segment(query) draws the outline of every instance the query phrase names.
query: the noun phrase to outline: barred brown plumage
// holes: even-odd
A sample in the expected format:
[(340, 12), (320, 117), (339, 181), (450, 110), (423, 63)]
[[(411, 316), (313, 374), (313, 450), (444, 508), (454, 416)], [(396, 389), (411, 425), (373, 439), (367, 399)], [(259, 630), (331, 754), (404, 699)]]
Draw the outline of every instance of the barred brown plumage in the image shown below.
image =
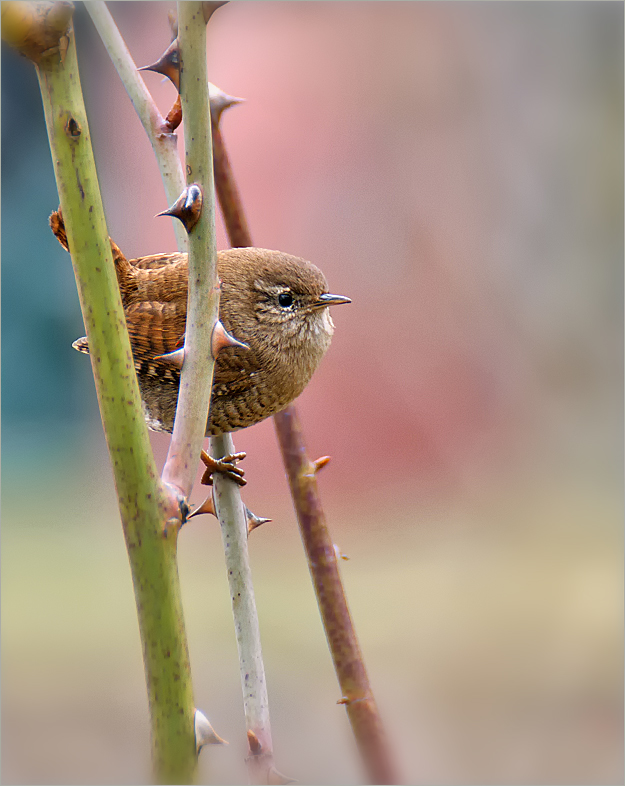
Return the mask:
[[(328, 294), (326, 279), (320, 270), (310, 262), (281, 252), (254, 248), (238, 248), (218, 252), (217, 264), (221, 287), (219, 315), (225, 329), (247, 347), (226, 347), (220, 351), (215, 364), (211, 401), (206, 436), (233, 431), (255, 424), (283, 409), (303, 391), (329, 346), (334, 327), (327, 308), (331, 305), (350, 302), (348, 298)], [(177, 349), (183, 345), (186, 322), (188, 274), (187, 254), (160, 254), (128, 260), (111, 239), (111, 246), (147, 423), (152, 430), (172, 432), (181, 373), (160, 357)], [(59, 242), (70, 251), (60, 211), (50, 215), (50, 225)], [(88, 339), (80, 338), (72, 345), (79, 351), (88, 353)]]

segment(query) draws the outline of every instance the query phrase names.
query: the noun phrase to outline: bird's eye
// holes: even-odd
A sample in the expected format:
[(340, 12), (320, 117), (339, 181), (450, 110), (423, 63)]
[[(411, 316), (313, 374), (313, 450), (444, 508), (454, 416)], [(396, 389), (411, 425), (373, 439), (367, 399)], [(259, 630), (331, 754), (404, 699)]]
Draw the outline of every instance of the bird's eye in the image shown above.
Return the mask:
[(279, 294), (278, 299), (279, 305), (284, 308), (289, 308), (293, 303), (293, 297), (291, 293), (287, 292), (282, 292), (284, 293)]

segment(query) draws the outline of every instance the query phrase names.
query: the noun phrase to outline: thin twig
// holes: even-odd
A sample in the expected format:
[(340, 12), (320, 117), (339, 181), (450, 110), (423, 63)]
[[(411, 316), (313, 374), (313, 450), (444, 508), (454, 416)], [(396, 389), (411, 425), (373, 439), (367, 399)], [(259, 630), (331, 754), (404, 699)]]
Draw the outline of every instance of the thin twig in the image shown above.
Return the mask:
[[(247, 760), (250, 781), (255, 784), (266, 784), (270, 782), (270, 773), (274, 766), (268, 699), (258, 620), (248, 552), (248, 526), (244, 508), (236, 483), (216, 474), (214, 481), (214, 492), (215, 505), (221, 526), (225, 558), (232, 603), (238, 651), (249, 752)], [(232, 436), (228, 433), (211, 439), (211, 447), (214, 457), (220, 457), (235, 452)]]
[(302, 431), (295, 407), (291, 405), (273, 417), (288, 477), (292, 496), (296, 507), (300, 530), (330, 650), (341, 689), (342, 697), (339, 703), (344, 704), (364, 763), (371, 783), (394, 784), (399, 782), (373, 694), (347, 603), (338, 567), (337, 555), (326, 521), (318, 493), (315, 466), (307, 457)]
[[(257, 612), (251, 574), (247, 541), (248, 529), (247, 520), (238, 489), (234, 483), (222, 475), (215, 475), (214, 480), (216, 510), (220, 521), (235, 623), (249, 750), (247, 761), (250, 780), (256, 784), (267, 784), (271, 779), (279, 781), (282, 776), (275, 771), (267, 692)], [(211, 451), (216, 458), (236, 452), (231, 434), (211, 438)], [(223, 167), (224, 146), (220, 142), (218, 151), (214, 145), (213, 152), (216, 179), (220, 176), (222, 185), (215, 184), (217, 189), (223, 188)], [(211, 116), (213, 140), (221, 140), (219, 125), (221, 112), (213, 112)], [(217, 154), (223, 158), (221, 164), (217, 159)], [(240, 231), (248, 230), (245, 225)]]
[[(94, 0), (84, 4), (103, 42), (138, 115), (154, 150), (162, 178), (168, 203), (172, 205), (184, 188), (185, 180), (179, 155), (177, 149), (177, 138), (175, 134), (168, 131), (165, 122), (144, 83), (129, 51), (105, 3), (100, 0)], [(186, 230), (178, 221), (174, 220), (174, 229), (179, 251), (186, 251), (188, 246)]]
[(190, 181), (200, 184), (203, 196), (200, 216), (189, 236), (188, 279), (189, 284), (183, 366), (180, 381), (173, 432), (163, 473), (163, 480), (181, 489), (185, 497), (189, 497), (197, 469), (208, 417), (214, 365), (211, 349), (211, 335), (218, 318), (219, 300), (219, 283), (217, 275), (215, 233), (215, 204), (208, 85), (206, 66), (206, 26), (201, 2), (179, 2), (178, 17), (180, 21), (181, 99), (185, 120), (186, 170)]
[[(310, 570), (324, 626), (346, 710), (369, 778), (372, 783), (391, 784), (399, 782), (392, 756), (373, 695), (342, 585), (332, 538), (327, 527), (317, 488), (314, 465), (307, 456), (304, 441), (295, 406), (292, 404), (273, 418), (307, 556)], [(249, 247), (253, 244), (222, 136), (218, 128), (213, 126), (213, 135), (216, 190), (231, 244), (236, 247)]]

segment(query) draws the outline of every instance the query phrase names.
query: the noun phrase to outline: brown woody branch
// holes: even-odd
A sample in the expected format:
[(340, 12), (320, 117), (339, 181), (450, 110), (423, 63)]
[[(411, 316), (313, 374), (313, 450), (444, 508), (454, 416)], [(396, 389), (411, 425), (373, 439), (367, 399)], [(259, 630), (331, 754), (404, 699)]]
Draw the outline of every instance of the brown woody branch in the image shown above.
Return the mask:
[[(399, 782), (388, 743), (373, 695), (342, 585), (334, 545), (326, 523), (316, 483), (316, 466), (307, 456), (301, 428), (294, 404), (273, 417), (279, 442), (320, 611), (342, 694), (341, 704), (345, 704), (348, 715), (369, 779), (372, 783), (391, 784)], [(213, 122), (213, 148), (215, 187), (232, 247), (248, 247), (253, 245), (243, 208), (218, 122)]]

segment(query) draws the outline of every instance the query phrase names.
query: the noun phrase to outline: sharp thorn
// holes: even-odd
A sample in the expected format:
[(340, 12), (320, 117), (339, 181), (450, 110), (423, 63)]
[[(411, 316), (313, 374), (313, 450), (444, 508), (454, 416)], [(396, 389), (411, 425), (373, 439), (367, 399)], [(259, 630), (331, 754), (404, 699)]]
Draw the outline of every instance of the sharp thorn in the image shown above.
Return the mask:
[(238, 347), (246, 349), (249, 349), (248, 345), (235, 339), (232, 335), (227, 332), (220, 320), (217, 320), (213, 329), (211, 341), (211, 350), (213, 358), (215, 359), (221, 350), (227, 347)]
[(195, 708), (194, 724), (196, 747), (196, 753), (198, 754), (203, 746), (211, 744), (227, 745), (228, 743), (216, 733), (205, 715), (199, 710)]
[(331, 458), (330, 456), (322, 456), (312, 462), (313, 468), (313, 472), (316, 473), (318, 472), (330, 462)]
[(206, 1), (202, 3), (203, 14), (206, 25), (208, 23), (213, 13), (221, 7), (227, 4), (227, 0), (217, 0), (212, 2)]
[(165, 211), (158, 213), (156, 217), (165, 216), (177, 217), (183, 224), (189, 234), (193, 228), (197, 223), (200, 217), (203, 199), (201, 187), (198, 184), (194, 183), (186, 187), (175, 203)]
[(153, 64), (137, 69), (140, 71), (153, 71), (169, 78), (179, 92), (180, 72), (180, 61), (178, 41), (176, 37), (158, 60)]
[(248, 729), (247, 735), (250, 752), (253, 756), (259, 755), (262, 751), (262, 746), (257, 736), (254, 731)]
[(217, 515), (216, 513), (214, 501), (212, 492), (199, 507), (189, 514), (187, 516), (187, 520), (198, 515), (207, 514)]
[(184, 363), (185, 351), (184, 347), (183, 347), (174, 351), (160, 355), (154, 357), (155, 360), (175, 366), (177, 368), (181, 369)]
[(219, 124), (223, 111), (235, 105), (245, 102), (245, 99), (228, 95), (213, 83), (208, 83), (211, 118), (215, 125)]
[(263, 524), (273, 521), (269, 518), (264, 518), (256, 516), (250, 509), (245, 506), (245, 511), (247, 520), (248, 530), (248, 536), (255, 529), (259, 527)]
[(336, 558), (342, 560), (347, 561), (351, 558), (345, 554), (341, 552), (340, 547), (336, 544), (334, 544), (334, 549)]
[(289, 778), (278, 771), (275, 767), (270, 767), (268, 774), (268, 783), (271, 786), (286, 786), (290, 784), (295, 784), (299, 782), (295, 779)]

